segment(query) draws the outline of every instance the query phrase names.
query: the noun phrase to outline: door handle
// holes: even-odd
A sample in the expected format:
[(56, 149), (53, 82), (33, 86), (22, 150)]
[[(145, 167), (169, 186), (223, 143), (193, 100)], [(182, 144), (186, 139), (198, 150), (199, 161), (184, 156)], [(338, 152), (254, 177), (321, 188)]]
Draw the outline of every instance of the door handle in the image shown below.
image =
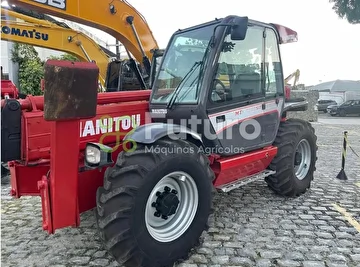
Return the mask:
[(218, 116), (217, 115), (216, 120), (217, 123), (225, 121), (225, 115), (220, 115), (222, 116)]

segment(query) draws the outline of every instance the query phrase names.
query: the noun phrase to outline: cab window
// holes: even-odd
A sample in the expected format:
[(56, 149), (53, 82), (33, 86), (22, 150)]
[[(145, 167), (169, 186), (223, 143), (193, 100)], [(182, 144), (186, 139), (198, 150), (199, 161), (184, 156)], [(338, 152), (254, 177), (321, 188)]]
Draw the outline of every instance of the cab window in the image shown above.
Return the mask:
[(277, 38), (274, 30), (268, 28), (266, 29), (265, 54), (265, 87), (266, 95), (271, 97), (277, 94), (282, 96), (284, 93), (284, 85), (282, 72), (282, 68), (281, 64)]
[(262, 59), (264, 40), (263, 36), (264, 28), (257, 26), (249, 26), (245, 40), (239, 41), (231, 40), (229, 33), (225, 38), (224, 43), (218, 60), (217, 71), (215, 75), (211, 92), (211, 103), (236, 102), (249, 99), (249, 98), (264, 97), (264, 92), (262, 82), (262, 77), (264, 73), (262, 69)]

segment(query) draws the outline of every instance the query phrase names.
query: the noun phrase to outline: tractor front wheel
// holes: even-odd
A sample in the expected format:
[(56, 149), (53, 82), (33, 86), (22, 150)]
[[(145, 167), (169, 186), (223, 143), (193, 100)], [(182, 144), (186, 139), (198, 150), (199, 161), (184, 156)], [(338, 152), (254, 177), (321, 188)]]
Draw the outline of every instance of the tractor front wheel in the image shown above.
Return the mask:
[(316, 169), (317, 151), (317, 138), (313, 127), (309, 122), (298, 119), (288, 119), (288, 120), (280, 124), (277, 136), (273, 145), (277, 147), (278, 151), (277, 155), (273, 160), (269, 167), (272, 170), (277, 172), (265, 179), (270, 188), (278, 194), (286, 196), (298, 196), (304, 193), (309, 188), (313, 179), (313, 174)]
[(150, 147), (139, 146), (132, 152), (121, 152), (115, 166), (106, 170), (104, 181), (104, 186), (98, 189), (96, 216), (100, 235), (107, 249), (120, 264), (129, 267), (151, 267), (172, 266), (175, 262), (186, 258), (189, 252), (199, 242), (199, 238), (206, 227), (212, 204), (212, 180), (214, 176), (206, 156), (198, 152), (198, 148), (191, 143), (183, 140), (159, 140)]

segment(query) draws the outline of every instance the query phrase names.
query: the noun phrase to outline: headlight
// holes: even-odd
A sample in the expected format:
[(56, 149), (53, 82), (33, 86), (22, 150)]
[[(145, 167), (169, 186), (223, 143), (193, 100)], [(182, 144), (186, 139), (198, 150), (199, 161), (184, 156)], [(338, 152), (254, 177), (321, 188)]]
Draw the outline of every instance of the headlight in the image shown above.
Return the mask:
[(86, 144), (85, 153), (85, 166), (92, 168), (96, 168), (110, 165), (113, 163), (112, 158), (112, 148), (102, 144), (98, 143), (88, 143)]
[(100, 162), (101, 152), (99, 148), (95, 146), (89, 145), (86, 148), (85, 154), (86, 158), (86, 161), (91, 164), (99, 164)]

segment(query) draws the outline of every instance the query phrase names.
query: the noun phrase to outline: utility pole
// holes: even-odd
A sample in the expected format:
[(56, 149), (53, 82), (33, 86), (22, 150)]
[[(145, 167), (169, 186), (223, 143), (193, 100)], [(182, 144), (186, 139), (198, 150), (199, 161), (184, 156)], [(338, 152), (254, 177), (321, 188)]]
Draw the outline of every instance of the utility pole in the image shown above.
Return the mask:
[(115, 44), (107, 44), (106, 46), (108, 49), (113, 46), (115, 46), (116, 50), (116, 57), (119, 61), (121, 58), (120, 54), (121, 55), (120, 47), (124, 46), (122, 45), (117, 39)]
[(120, 43), (117, 39), (116, 41), (116, 55), (118, 60), (120, 60)]

